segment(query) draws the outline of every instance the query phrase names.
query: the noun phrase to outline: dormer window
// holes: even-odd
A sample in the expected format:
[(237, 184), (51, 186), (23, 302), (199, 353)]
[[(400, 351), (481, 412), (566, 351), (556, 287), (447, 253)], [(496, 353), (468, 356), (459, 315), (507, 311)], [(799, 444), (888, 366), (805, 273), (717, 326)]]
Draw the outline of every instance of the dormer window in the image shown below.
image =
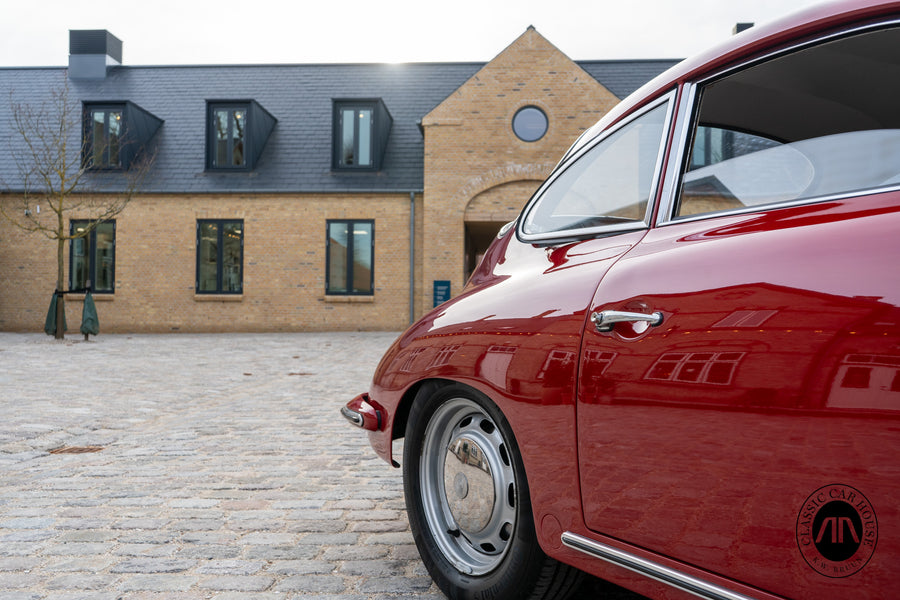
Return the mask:
[(345, 107), (340, 110), (340, 144), (339, 167), (355, 167), (372, 168), (372, 150), (371, 146), (372, 130), (372, 109), (364, 107), (356, 108)]
[(130, 102), (121, 103), (85, 103), (83, 109), (84, 116), (83, 149), (83, 165), (89, 169), (128, 169), (164, 121)]
[(212, 107), (212, 140), (213, 148), (211, 154), (211, 168), (237, 168), (241, 169), (246, 167), (244, 152), (245, 142), (245, 131), (247, 120), (247, 110), (245, 106), (238, 107)]
[(211, 170), (249, 171), (254, 169), (277, 120), (255, 101), (242, 101), (240, 102), (209, 102), (208, 107), (207, 167)]
[(335, 100), (334, 105), (333, 128), (334, 132), (333, 143), (333, 168), (337, 170), (380, 170), (392, 123), (392, 119), (382, 100)]
[(88, 151), (89, 167), (94, 168), (121, 168), (121, 163), (119, 150), (123, 126), (123, 107), (114, 108), (90, 108), (89, 124), (90, 128), (90, 147)]

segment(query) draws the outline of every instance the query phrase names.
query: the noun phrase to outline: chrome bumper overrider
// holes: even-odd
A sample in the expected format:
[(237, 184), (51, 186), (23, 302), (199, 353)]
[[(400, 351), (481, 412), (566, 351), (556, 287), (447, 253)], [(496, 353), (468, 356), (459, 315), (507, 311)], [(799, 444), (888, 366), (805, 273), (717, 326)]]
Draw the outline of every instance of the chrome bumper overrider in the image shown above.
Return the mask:
[(345, 406), (341, 408), (341, 414), (349, 421), (354, 425), (359, 427), (363, 427), (365, 422), (363, 416), (359, 413)]
[(341, 413), (349, 422), (358, 427), (371, 431), (378, 431), (382, 429), (383, 419), (383, 409), (369, 399), (368, 394), (360, 394), (345, 406), (341, 408)]

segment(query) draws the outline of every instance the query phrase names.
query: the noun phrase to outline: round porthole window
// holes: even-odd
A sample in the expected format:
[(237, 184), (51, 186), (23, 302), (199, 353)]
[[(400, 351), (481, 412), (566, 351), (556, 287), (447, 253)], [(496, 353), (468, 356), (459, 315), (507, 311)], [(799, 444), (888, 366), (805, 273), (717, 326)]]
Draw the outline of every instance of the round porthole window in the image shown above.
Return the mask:
[(548, 119), (545, 113), (541, 109), (534, 106), (527, 106), (518, 110), (513, 117), (512, 124), (513, 130), (517, 137), (526, 142), (533, 142), (542, 138), (546, 133), (548, 129)]

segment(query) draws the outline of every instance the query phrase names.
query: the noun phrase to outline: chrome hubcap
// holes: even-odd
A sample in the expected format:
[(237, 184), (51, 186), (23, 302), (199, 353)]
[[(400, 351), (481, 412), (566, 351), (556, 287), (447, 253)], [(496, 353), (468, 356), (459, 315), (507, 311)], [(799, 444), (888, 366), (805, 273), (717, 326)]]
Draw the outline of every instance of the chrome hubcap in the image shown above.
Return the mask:
[(476, 402), (463, 398), (455, 398), (438, 407), (426, 429), (420, 466), (422, 503), (429, 527), (444, 556), (460, 571), (472, 575), (483, 575), (497, 567), (505, 555), (515, 526), (517, 516), (515, 475), (504, 438), (491, 418)]
[(491, 468), (481, 449), (475, 441), (467, 437), (461, 437), (452, 441), (448, 449), (444, 466), (444, 480), (446, 497), (449, 509), (462, 532), (470, 535), (483, 531), (490, 521), (495, 501), (494, 483), (491, 477)]

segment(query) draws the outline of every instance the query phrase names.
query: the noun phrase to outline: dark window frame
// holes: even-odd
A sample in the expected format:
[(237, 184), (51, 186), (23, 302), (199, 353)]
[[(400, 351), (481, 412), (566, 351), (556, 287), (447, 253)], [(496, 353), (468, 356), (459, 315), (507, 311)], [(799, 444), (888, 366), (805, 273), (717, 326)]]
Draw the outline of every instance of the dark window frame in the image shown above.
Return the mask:
[[(332, 173), (337, 174), (368, 173), (378, 172), (383, 169), (389, 143), (393, 119), (382, 98), (332, 98)], [(359, 162), (361, 142), (359, 111), (367, 111), (370, 116), (368, 128), (368, 145), (365, 149), (369, 159), (365, 164), (352, 164), (345, 161), (344, 126), (343, 117), (345, 111), (353, 113), (352, 146), (350, 153), (355, 163)]]
[[(103, 103), (92, 103), (83, 103), (83, 135), (82, 164), (87, 170), (98, 171), (106, 170), (113, 171), (121, 171), (125, 170), (122, 153), (126, 128), (126, 103), (113, 102)], [(100, 112), (105, 113), (103, 124), (104, 136), (101, 165), (95, 163), (95, 150), (97, 143), (94, 136), (94, 115)], [(112, 146), (109, 141), (110, 129), (110, 114), (119, 113), (120, 127), (116, 148), (116, 158), (115, 165), (111, 163), (109, 153)]]
[[(376, 139), (377, 101), (371, 100), (342, 100), (334, 102), (333, 125), (334, 136), (333, 141), (334, 150), (333, 157), (333, 166), (336, 170), (345, 171), (377, 171), (378, 163)], [(370, 112), (368, 141), (368, 152), (369, 160), (368, 164), (347, 164), (343, 158), (343, 132), (344, 128), (343, 115), (345, 111), (353, 111), (354, 115), (361, 110), (366, 110)], [(359, 119), (354, 118), (353, 146), (353, 156), (358, 157), (361, 152), (360, 148)]]
[[(539, 141), (545, 137), (549, 130), (549, 119), (546, 113), (541, 107), (531, 104), (520, 107), (515, 113), (511, 121), (511, 127), (516, 137), (520, 140), (526, 143), (533, 143)], [(534, 123), (529, 121), (529, 115), (534, 114), (535, 112), (542, 121), (540, 134), (536, 134), (529, 128)]]
[[(249, 160), (252, 142), (249, 128), (250, 122), (251, 105), (250, 101), (209, 101), (207, 107), (207, 169), (213, 171), (243, 172), (251, 171), (253, 167)], [(226, 138), (226, 165), (217, 164), (217, 140), (216, 113), (223, 110), (228, 111), (228, 120)], [(234, 114), (238, 111), (242, 111), (244, 120), (241, 142), (242, 164), (233, 166), (234, 154), (234, 137), (232, 133), (237, 120)]]
[[(243, 295), (244, 253), (245, 232), (243, 219), (221, 218), (223, 219), (197, 219), (196, 225), (195, 294), (211, 294), (220, 295), (224, 294), (235, 295)], [(240, 235), (240, 246), (238, 290), (224, 290), (224, 245), (223, 239), (225, 225), (239, 223), (241, 228)], [(216, 253), (216, 283), (215, 290), (200, 290), (201, 270), (201, 226), (205, 224), (215, 224), (217, 228)]]
[[(360, 296), (369, 297), (374, 296), (375, 288), (374, 283), (375, 249), (375, 219), (327, 219), (326, 224), (326, 264), (325, 293), (329, 296)], [(368, 291), (353, 291), (354, 271), (354, 263), (353, 259), (356, 239), (353, 232), (355, 224), (366, 224), (370, 226), (370, 254), (371, 264), (369, 270), (369, 282)], [(340, 291), (331, 291), (333, 275), (331, 271), (332, 257), (332, 249), (330, 229), (333, 224), (343, 224), (347, 224), (349, 228), (348, 241), (346, 249), (346, 266), (343, 278), (344, 289)]]
[[(79, 289), (89, 287), (93, 294), (115, 294), (116, 237), (116, 220), (110, 220), (99, 222), (86, 219), (76, 219), (70, 221), (69, 228), (70, 237), (69, 244), (69, 267), (68, 282), (70, 290)], [(112, 224), (112, 244), (110, 276), (110, 288), (98, 289), (96, 285), (97, 269), (97, 250), (96, 243), (97, 228), (103, 224)], [(74, 250), (74, 245), (80, 239), (87, 245), (88, 269), (87, 281), (83, 284), (74, 282), (76, 254)], [(75, 237), (76, 229), (83, 224), (91, 229), (82, 236)]]

